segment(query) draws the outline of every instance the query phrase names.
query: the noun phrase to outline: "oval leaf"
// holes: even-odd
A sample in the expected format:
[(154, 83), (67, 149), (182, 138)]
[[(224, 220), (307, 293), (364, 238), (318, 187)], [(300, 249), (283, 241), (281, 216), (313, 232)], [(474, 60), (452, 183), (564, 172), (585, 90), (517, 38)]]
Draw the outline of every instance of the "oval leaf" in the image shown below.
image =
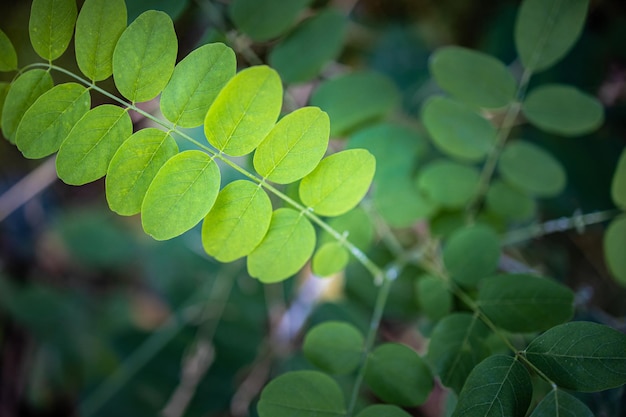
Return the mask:
[(131, 118), (126, 110), (118, 106), (105, 104), (95, 107), (84, 115), (76, 124), (60, 147), (56, 161), (57, 172), (60, 179), (71, 185), (82, 185), (101, 178), (106, 174), (109, 164), (115, 153), (124, 141), (132, 135), (133, 128)]
[(495, 180), (490, 186), (486, 195), (486, 205), (489, 210), (494, 213), (505, 218), (513, 220), (525, 220), (532, 216), (536, 209), (536, 205), (535, 200), (526, 193), (500, 180)]
[(206, 252), (221, 262), (230, 262), (247, 255), (259, 244), (268, 231), (272, 215), (272, 206), (269, 198), (261, 186), (245, 180), (238, 180), (227, 185), (219, 194), (213, 207), (204, 220), (202, 230), (202, 243)]
[(438, 85), (444, 90), (467, 104), (488, 108), (502, 107), (510, 103), (515, 99), (517, 84), (512, 74), (502, 62), (488, 54), (457, 46), (449, 46), (437, 50), (430, 59), (429, 64), (430, 70)]
[(482, 225), (474, 225), (459, 229), (452, 234), (446, 243), (443, 250), (443, 259), (447, 269), (454, 280), (460, 284), (468, 286), (474, 286), (483, 278), (492, 274), (497, 267), (500, 255), (500, 244), (497, 234), (489, 227)]
[(303, 352), (307, 359), (313, 364), (324, 371), (333, 374), (347, 374), (355, 370), (360, 363), (363, 350), (364, 340), (363, 336), (359, 330), (348, 323), (332, 321), (328, 321), (318, 325), (309, 330), (306, 335), (303, 344)]
[(470, 374), (463, 389), (460, 394), (456, 408), (452, 416), (477, 417), (524, 417), (529, 407), (532, 395), (532, 385), (530, 377), (525, 367), (515, 358), (502, 355), (495, 355), (487, 358), (474, 368)]
[(475, 167), (454, 162), (450, 160), (437, 160), (426, 165), (419, 174), (417, 181), (417, 185), (422, 194), (429, 199), (442, 207), (451, 209), (464, 207), (472, 198), (478, 189), (480, 174)]
[(41, 95), (25, 113), (17, 129), (16, 136), (16, 144), (26, 158), (42, 158), (57, 151), (74, 126), (89, 109), (90, 105), (90, 98), (89, 91), (84, 87), (75, 83), (65, 83), (54, 87)]
[(295, 21), (298, 16), (313, 0), (291, 0), (287, 2), (283, 0), (235, 0), (230, 3), (229, 13), (237, 28), (249, 36), (256, 41), (264, 41), (279, 36), (288, 30)]
[(607, 326), (595, 323), (582, 321), (563, 324), (552, 328), (536, 338), (530, 343), (525, 352), (526, 358), (559, 386), (568, 389), (584, 392), (596, 392), (620, 386), (626, 383), (626, 335)]
[(157, 173), (164, 163), (178, 152), (178, 148), (173, 138), (166, 132), (153, 128), (146, 128), (138, 131), (129, 138), (118, 148), (109, 165), (106, 178), (106, 196), (110, 209), (121, 215), (133, 215), (139, 213), (146, 191)]
[(377, 347), (369, 356), (367, 360), (364, 380), (377, 397), (386, 402), (401, 406), (416, 406), (424, 403), (428, 397), (434, 385), (433, 378), (429, 368), (419, 355), (412, 349), (405, 345), (393, 343), (386, 343)]
[(173, 72), (178, 49), (178, 43), (172, 20), (165, 12), (150, 10), (141, 14), (121, 35), (113, 53), (113, 73), (115, 85), (123, 96), (135, 103), (147, 101), (154, 98), (161, 92), (168, 82)]
[(288, 208), (282, 208), (274, 211), (268, 232), (263, 240), (248, 257), (247, 266), (250, 276), (254, 277), (265, 283), (279, 282), (297, 273), (304, 265), (312, 255), (315, 245), (315, 229), (303, 214)]
[(337, 383), (328, 375), (315, 371), (293, 371), (279, 376), (266, 385), (261, 394), (257, 409), (259, 417), (292, 417), (296, 415), (300, 417), (341, 417), (345, 415), (345, 401), (341, 390)]
[[(0, 82), (0, 115), (2, 114), (4, 107), (4, 106), (8, 92), (11, 86), (11, 84), (6, 82)], [(1, 116), (0, 118), (0, 129), (1, 127)]]
[(126, 28), (127, 22), (127, 12), (125, 0), (86, 0), (81, 9), (76, 24), (75, 46), (76, 60), (81, 71), (89, 78), (94, 81), (104, 80), (111, 76), (113, 71), (112, 64), (114, 50), (119, 39)]
[(74, 32), (74, 26), (76, 22), (77, 12), (76, 0), (34, 0), (32, 4), (29, 25), (29, 32), (31, 43), (36, 53), (41, 57), (50, 61), (54, 60), (63, 54), (67, 48)]
[(325, 277), (330, 276), (344, 269), (348, 263), (349, 259), (349, 254), (345, 248), (338, 242), (330, 242), (321, 246), (316, 252), (312, 261), (312, 269), (313, 273), (321, 277)]
[(453, 306), (453, 300), (451, 292), (448, 289), (446, 284), (442, 279), (427, 275), (419, 278), (416, 285), (417, 297), (419, 305), (426, 315), (432, 320), (438, 320), (449, 314)]
[(233, 50), (222, 43), (215, 43), (205, 45), (193, 51), (176, 65), (171, 79), (162, 93), (160, 104), (164, 116), (176, 125), (187, 128), (196, 127), (202, 125), (208, 110), (220, 91), (235, 74), (236, 70), (236, 58)]
[[(422, 120), (435, 145), (443, 152), (454, 157), (470, 161), (479, 161), (483, 159), (495, 144), (496, 130), (492, 124), (462, 103), (442, 97), (433, 97), (426, 102), (422, 111)], [(454, 123), (449, 122), (454, 119)]]
[(206, 216), (216, 200), (220, 187), (221, 174), (218, 166), (210, 156), (202, 151), (192, 150), (179, 153), (167, 161), (157, 173), (147, 190), (141, 209), (142, 226), (145, 232), (157, 240), (166, 240), (178, 236), (192, 228)]
[[(374, 226), (368, 214), (362, 208), (356, 208), (343, 215), (329, 219), (327, 222), (328, 225), (341, 234), (354, 245), (363, 251), (367, 251), (373, 242), (374, 236)], [(336, 242), (335, 238), (328, 233), (322, 233), (320, 237), (320, 244), (324, 244), (332, 242)]]
[(604, 244), (605, 258), (610, 271), (621, 285), (626, 285), (626, 256), (624, 256), (624, 248), (626, 248), (626, 216), (622, 215), (611, 222), (606, 231), (604, 237)]
[(574, 310), (574, 294), (570, 289), (549, 279), (523, 274), (506, 274), (483, 279), (479, 288), (477, 303), (485, 315), (498, 327), (513, 332), (531, 332), (545, 330), (567, 321), (572, 317)]
[(546, 417), (563, 416), (586, 417), (594, 417), (594, 415), (585, 404), (573, 396), (564, 391), (556, 389), (547, 394), (537, 406), (530, 417)]
[(506, 144), (498, 163), (498, 169), (504, 180), (513, 185), (534, 195), (542, 197), (549, 197), (558, 195), (564, 188), (566, 183), (566, 176), (565, 171), (560, 162), (543, 149), (529, 142), (519, 140)]
[(617, 165), (615, 172), (613, 176), (611, 188), (611, 194), (614, 204), (626, 211), (626, 147), (622, 152)]
[(307, 175), (316, 167), (326, 151), (328, 145), (330, 126), (328, 115), (316, 107), (304, 107), (293, 112), (284, 117), (278, 122), (259, 146), (255, 153), (253, 162), (256, 171), (265, 178), (276, 183), (285, 184), (293, 182)]
[(401, 177), (393, 181), (385, 181), (384, 187), (379, 186), (375, 187), (373, 195), (374, 205), (383, 219), (392, 227), (408, 227), (420, 219), (429, 218), (438, 210), (438, 206), (420, 193), (412, 180), (407, 177)]
[(208, 111), (204, 124), (204, 131), (209, 143), (220, 151), (232, 156), (240, 156), (248, 154), (257, 147), (274, 126), (282, 105), (282, 85), (278, 74), (272, 69), (266, 66), (258, 66), (245, 69), (232, 78), (221, 91)]
[(345, 213), (356, 206), (366, 194), (374, 175), (376, 162), (374, 156), (364, 149), (352, 149), (336, 153), (326, 158), (308, 175), (301, 180), (299, 194), (303, 203), (314, 210), (316, 214), (324, 216), (335, 216)]
[(575, 43), (579, 37), (582, 31), (589, 3), (589, 0), (524, 0), (519, 10), (515, 25), (515, 44), (522, 63), (526, 69), (536, 72), (549, 68), (563, 58)]
[(17, 69), (18, 60), (17, 59), (17, 55), (14, 47), (12, 43), (6, 34), (0, 29), (0, 71), (12, 71)]

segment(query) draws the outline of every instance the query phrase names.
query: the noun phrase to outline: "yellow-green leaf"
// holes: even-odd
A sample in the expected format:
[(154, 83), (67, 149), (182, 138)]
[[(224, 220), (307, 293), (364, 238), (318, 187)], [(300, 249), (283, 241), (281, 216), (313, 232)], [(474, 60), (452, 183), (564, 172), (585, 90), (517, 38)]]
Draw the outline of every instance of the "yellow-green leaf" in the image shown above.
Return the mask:
[(74, 26), (76, 22), (77, 12), (76, 0), (34, 0), (31, 7), (31, 11), (29, 23), (29, 33), (32, 45), (36, 53), (43, 58), (50, 61), (54, 60), (63, 54), (67, 48), (74, 32)]
[(336, 273), (344, 269), (348, 263), (349, 259), (349, 254), (345, 248), (341, 245), (337, 241), (326, 243), (317, 250), (312, 260), (312, 269), (315, 274), (322, 277), (326, 277)]
[(17, 69), (17, 64), (18, 64), (16, 51), (12, 43), (6, 34), (0, 29), (0, 71), (12, 71)]

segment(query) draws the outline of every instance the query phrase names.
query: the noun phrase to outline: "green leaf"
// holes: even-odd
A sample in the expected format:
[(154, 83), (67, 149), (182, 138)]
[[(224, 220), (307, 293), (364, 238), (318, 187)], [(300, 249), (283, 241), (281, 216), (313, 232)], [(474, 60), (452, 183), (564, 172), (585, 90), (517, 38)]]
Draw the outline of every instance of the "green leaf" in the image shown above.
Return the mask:
[(482, 225), (474, 225), (459, 229), (452, 234), (446, 243), (443, 250), (443, 260), (453, 280), (462, 285), (469, 286), (475, 286), (483, 278), (492, 274), (497, 267), (500, 255), (500, 244), (497, 234), (489, 227)]
[(89, 109), (91, 103), (89, 92), (85, 87), (75, 83), (64, 83), (56, 86), (42, 94), (25, 113), (19, 125), (15, 136), (16, 144), (26, 158), (42, 158), (57, 151), (74, 126)]
[(141, 211), (142, 225), (145, 232), (157, 240), (166, 240), (178, 236), (192, 228), (202, 220), (210, 210), (216, 200), (220, 187), (221, 176), (219, 168), (212, 158), (204, 152), (196, 150), (180, 152), (167, 161), (160, 169), (149, 186), (142, 204)]
[(326, 277), (334, 274), (344, 269), (348, 263), (349, 259), (349, 254), (345, 248), (338, 242), (330, 242), (321, 246), (316, 252), (312, 261), (312, 267), (313, 273), (321, 277)]
[(562, 390), (555, 389), (545, 396), (529, 417), (565, 417), (569, 416), (576, 417), (594, 417), (594, 415), (585, 404), (573, 396)]
[(77, 14), (76, 0), (34, 0), (31, 7), (31, 11), (29, 23), (29, 32), (31, 43), (36, 53), (41, 57), (50, 61), (54, 60), (63, 54), (67, 48), (71, 40), (74, 30)]
[(282, 85), (278, 74), (272, 69), (266, 66), (256, 66), (245, 69), (232, 78), (221, 91), (208, 111), (204, 123), (204, 131), (209, 143), (220, 151), (232, 156), (240, 156), (248, 154), (255, 149), (272, 129), (280, 112), (282, 104)]
[(419, 305), (426, 315), (432, 320), (438, 320), (446, 316), (452, 310), (453, 302), (452, 295), (448, 289), (445, 282), (441, 279), (428, 275), (426, 275), (419, 278), (416, 285), (417, 297)]
[(422, 169), (417, 179), (417, 186), (424, 196), (443, 207), (452, 209), (464, 207), (470, 201), (477, 191), (480, 178), (480, 174), (475, 167), (459, 163), (445, 159), (432, 161)]
[(130, 116), (126, 110), (118, 106), (105, 104), (96, 107), (86, 113), (76, 124), (60, 147), (56, 161), (57, 172), (60, 179), (71, 185), (81, 185), (97, 180), (106, 174), (109, 164), (115, 153), (124, 141), (132, 135), (133, 126)]
[(148, 101), (154, 98), (161, 92), (168, 82), (174, 70), (178, 48), (178, 43), (172, 20), (165, 12), (150, 10), (143, 13), (125, 29), (118, 41), (114, 51), (112, 64), (114, 81), (116, 86), (122, 95), (134, 103)]
[(438, 207), (435, 203), (427, 199), (419, 192), (411, 179), (407, 177), (401, 177), (394, 181), (385, 181), (384, 185), (379, 184), (374, 190), (373, 196), (374, 204), (380, 215), (390, 226), (400, 228), (410, 226), (418, 220), (431, 217), (437, 211)]
[[(285, 38), (272, 49), (268, 58), (270, 65), (277, 70), (285, 83), (300, 83), (308, 81), (316, 77), (327, 62), (337, 57), (341, 51), (347, 27), (347, 22), (345, 16), (337, 10), (329, 7), (322, 10), (317, 14), (301, 23)], [(307, 53), (302, 53), (304, 47)]]
[(581, 91), (574, 87), (566, 85), (549, 84), (535, 88), (530, 92), (523, 103), (522, 111), (530, 123), (547, 132), (567, 136), (578, 136), (593, 132), (603, 124), (604, 114), (602, 105), (596, 98)]
[(170, 80), (162, 93), (160, 104), (163, 115), (174, 124), (186, 128), (196, 127), (202, 125), (209, 108), (225, 85), (236, 74), (236, 58), (233, 50), (222, 43), (214, 43), (202, 46), (193, 51), (177, 64)]
[(626, 216), (622, 215), (611, 222), (608, 227), (604, 235), (604, 252), (608, 268), (619, 283), (626, 286), (626, 256), (624, 256), (624, 248), (626, 248)]
[(269, 198), (261, 186), (245, 180), (239, 180), (230, 183), (220, 192), (213, 207), (204, 220), (202, 230), (202, 243), (206, 252), (221, 262), (230, 262), (247, 255), (260, 243), (268, 231), (272, 215), (272, 206)]
[(328, 144), (330, 125), (328, 115), (316, 107), (303, 107), (285, 116), (277, 123), (258, 147), (253, 158), (255, 170), (265, 178), (276, 183), (285, 184), (293, 182), (307, 175), (316, 167), (326, 151)]
[(567, 321), (574, 315), (574, 294), (570, 289), (549, 279), (525, 274), (508, 274), (490, 277), (482, 280), (479, 288), (477, 304), (486, 316), (498, 327), (513, 332), (527, 332), (542, 331)]
[(314, 0), (291, 0), (288, 2), (281, 0), (235, 0), (230, 3), (229, 13), (232, 19), (238, 29), (246, 34), (256, 41), (265, 41), (278, 36), (286, 32), (294, 23), (296, 19), (300, 14)]
[(335, 216), (345, 213), (356, 206), (366, 194), (368, 190), (374, 175), (376, 162), (374, 157), (365, 149), (351, 149), (339, 152), (323, 159), (320, 163), (310, 174), (303, 178), (300, 184), (299, 193), (302, 202), (313, 209), (316, 214), (323, 216)]
[(303, 214), (288, 208), (281, 208), (273, 212), (269, 230), (263, 240), (248, 257), (247, 264), (249, 274), (265, 283), (279, 282), (295, 274), (301, 269), (311, 256), (315, 247), (315, 229)]
[(94, 81), (99, 81), (109, 78), (113, 72), (112, 62), (114, 50), (119, 39), (126, 28), (127, 20), (127, 12), (125, 0), (86, 0), (81, 9), (76, 24), (75, 49), (77, 63), (81, 71), (89, 78)]
[[(6, 82), (0, 82), (0, 116), (1, 116), (4, 108), (4, 106), (8, 92), (11, 86), (11, 84)], [(0, 129), (2, 125), (1, 122), (1, 117), (0, 118)]]
[(402, 409), (396, 406), (387, 404), (376, 404), (367, 407), (360, 412), (356, 417), (411, 417), (411, 415), (406, 412)]
[(512, 102), (515, 98), (517, 86), (516, 80), (504, 64), (496, 58), (481, 52), (457, 46), (448, 46), (437, 50), (431, 57), (429, 63), (430, 71), (441, 88), (465, 103), (481, 107), (492, 108), (502, 107)]
[(109, 165), (106, 178), (106, 196), (110, 209), (121, 215), (133, 215), (139, 213), (148, 187), (161, 167), (169, 159), (178, 153), (178, 148), (173, 138), (166, 132), (153, 128), (146, 128), (135, 133), (120, 146), (114, 155)]
[(0, 29), (0, 71), (12, 71), (17, 69), (18, 61), (16, 52), (14, 47), (12, 43), (6, 34)]
[(489, 210), (505, 218), (513, 220), (525, 220), (529, 218), (535, 213), (536, 207), (535, 200), (526, 193), (500, 180), (494, 180), (490, 186), (486, 195), (486, 205)]
[(320, 324), (314, 327), (307, 332), (303, 344), (303, 353), (310, 362), (322, 370), (331, 374), (347, 374), (353, 372), (358, 366), (361, 360), (361, 356), (363, 351), (364, 339), (360, 331), (352, 325), (344, 322), (328, 321)]
[(35, 69), (22, 73), (16, 80), (12, 82), (6, 96), (2, 113), (1, 125), (3, 134), (11, 143), (15, 143), (15, 137), (18, 126), (24, 114), (27, 110), (37, 99), (41, 95), (53, 87), (53, 81), (49, 72), (41, 69)]
[(612, 199), (616, 206), (626, 210), (626, 147), (622, 152), (613, 176), (611, 188), (611, 193)]
[(331, 121), (331, 136), (341, 136), (346, 134), (358, 127), (381, 118), (391, 111), (400, 98), (395, 86), (389, 79), (382, 75), (374, 72), (357, 72), (340, 76), (322, 83), (314, 92), (310, 100), (310, 104), (319, 107), (328, 113)]
[[(444, 97), (432, 97), (424, 105), (422, 112), (422, 120), (435, 145), (443, 152), (453, 157), (469, 161), (480, 161), (485, 157), (494, 145), (496, 136), (496, 129), (492, 124), (464, 104)], [(454, 123), (449, 122), (454, 119)]]
[(452, 416), (477, 417), (524, 417), (529, 407), (532, 395), (532, 384), (527, 369), (515, 358), (502, 355), (495, 355), (489, 357), (476, 366), (469, 376), (459, 396), (457, 406)]
[(478, 318), (467, 313), (454, 313), (442, 319), (436, 326), (432, 332), (428, 349), (427, 359), (432, 364), (435, 371), (440, 378), (443, 385), (452, 389), (458, 394), (461, 390), (468, 376), (474, 367), (489, 355), (489, 350), (485, 341), (489, 333), (488, 329)]
[(530, 343), (525, 351), (526, 358), (560, 387), (583, 392), (595, 392), (617, 387), (626, 384), (626, 335), (607, 326), (595, 323), (582, 321), (567, 323), (554, 327), (536, 338)]
[(345, 401), (341, 389), (335, 381), (327, 375), (316, 371), (293, 371), (279, 376), (267, 384), (261, 393), (257, 409), (259, 417), (342, 417), (346, 414)]
[(582, 31), (589, 3), (589, 0), (524, 0), (519, 10), (515, 25), (515, 44), (523, 66), (528, 70), (535, 72), (547, 69), (562, 59), (576, 42)]
[(377, 347), (369, 356), (367, 360), (364, 380), (377, 397), (386, 402), (401, 406), (415, 406), (423, 404), (428, 397), (434, 385), (433, 378), (429, 368), (419, 355), (412, 349), (405, 345), (394, 343), (385, 343)]
[[(350, 242), (363, 251), (365, 251), (371, 246), (374, 236), (374, 227), (367, 213), (362, 209), (358, 207), (342, 215), (328, 220), (327, 224), (335, 230), (346, 237)], [(320, 237), (320, 245), (327, 243), (336, 241), (334, 237), (327, 233), (322, 233)]]
[(531, 194), (541, 197), (550, 197), (558, 195), (566, 186), (566, 173), (560, 162), (543, 149), (527, 141), (517, 140), (506, 145), (498, 162), (498, 171), (505, 181)]

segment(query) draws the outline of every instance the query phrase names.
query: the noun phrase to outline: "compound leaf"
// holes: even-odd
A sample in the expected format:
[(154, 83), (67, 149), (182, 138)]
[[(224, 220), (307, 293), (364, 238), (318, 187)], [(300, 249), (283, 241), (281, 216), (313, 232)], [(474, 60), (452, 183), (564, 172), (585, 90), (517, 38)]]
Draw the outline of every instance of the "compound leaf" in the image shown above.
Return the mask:
[(334, 241), (323, 244), (316, 252), (312, 260), (312, 270), (314, 274), (322, 277), (326, 277), (336, 273), (344, 269), (349, 261), (349, 254), (345, 248), (338, 242)]
[(508, 274), (489, 277), (482, 280), (479, 289), (477, 303), (485, 315), (498, 327), (513, 332), (525, 332), (542, 331), (567, 321), (572, 317), (574, 310), (574, 294), (570, 289), (549, 279), (523, 274)]
[(56, 86), (42, 94), (25, 113), (17, 129), (15, 138), (16, 144), (26, 158), (42, 158), (57, 151), (74, 126), (89, 109), (91, 101), (89, 91), (84, 87), (75, 83), (64, 83)]
[(611, 188), (611, 193), (612, 199), (616, 206), (626, 210), (626, 147), (622, 152), (617, 165), (613, 178)]
[(360, 412), (356, 417), (411, 417), (411, 415), (406, 412), (402, 409), (394, 405), (384, 404), (376, 404), (367, 407)]
[(556, 389), (546, 395), (533, 411), (530, 417), (594, 417), (594, 415), (585, 404), (573, 396), (564, 391)]
[(330, 126), (328, 115), (315, 107), (303, 107), (285, 116), (278, 122), (261, 143), (255, 153), (253, 161), (256, 171), (265, 178), (276, 183), (285, 184), (293, 182), (309, 174), (318, 164), (324, 155), (328, 145)]
[(109, 164), (115, 153), (124, 141), (132, 135), (133, 128), (131, 118), (126, 110), (118, 106), (106, 104), (96, 107), (86, 113), (76, 124), (60, 147), (56, 161), (58, 177), (68, 184), (75, 185), (82, 185), (101, 178), (106, 174)]
[(257, 147), (274, 126), (282, 105), (282, 86), (281, 81), (276, 71), (266, 66), (256, 66), (245, 69), (232, 78), (220, 92), (208, 111), (204, 123), (204, 131), (209, 143), (220, 151), (232, 156), (240, 156), (248, 154)]
[(18, 61), (16, 52), (14, 47), (12, 43), (6, 34), (0, 29), (0, 71), (12, 71), (17, 69)]
[(44, 93), (53, 87), (53, 81), (49, 72), (41, 69), (35, 69), (22, 73), (16, 80), (12, 82), (8, 91), (6, 97), (2, 111), (2, 133), (11, 143), (15, 143), (15, 136), (19, 124), (24, 114), (31, 105)]
[(106, 178), (106, 196), (110, 209), (121, 215), (133, 215), (140, 212), (142, 203), (148, 188), (158, 171), (166, 161), (178, 153), (178, 148), (176, 143), (169, 133), (153, 128), (146, 128), (135, 133), (120, 146), (114, 155), (109, 165)]
[(230, 3), (229, 13), (237, 28), (249, 36), (256, 41), (264, 41), (279, 36), (288, 30), (295, 21), (298, 16), (313, 0), (291, 0), (287, 2), (280, 0), (235, 0)]
[(262, 241), (247, 258), (247, 266), (250, 276), (254, 277), (265, 283), (279, 282), (293, 275), (300, 270), (312, 255), (315, 245), (315, 230), (309, 221), (303, 214), (288, 208), (281, 208), (274, 211), (268, 232)]
[(145, 232), (157, 240), (166, 240), (178, 236), (192, 228), (204, 218), (213, 206), (219, 192), (221, 177), (219, 168), (213, 159), (204, 152), (196, 150), (190, 150), (179, 153), (168, 160), (159, 170), (147, 190), (141, 209), (142, 226)]
[(364, 343), (364, 338), (360, 331), (352, 325), (344, 322), (332, 321), (326, 321), (310, 329), (305, 336), (302, 349), (304, 354), (309, 361), (322, 370), (331, 374), (347, 374), (355, 370), (358, 366), (360, 362)]
[(193, 51), (177, 64), (170, 80), (162, 93), (160, 104), (163, 115), (174, 124), (186, 128), (196, 127), (202, 125), (208, 110), (220, 91), (236, 73), (236, 58), (233, 50), (222, 43), (211, 43), (203, 46)]
[(32, 4), (29, 25), (29, 32), (31, 43), (36, 53), (41, 57), (50, 61), (54, 60), (63, 54), (67, 48), (71, 40), (74, 30), (77, 14), (76, 0), (34, 0)]
[(605, 258), (609, 269), (614, 276), (622, 285), (626, 285), (626, 256), (624, 256), (624, 248), (626, 248), (626, 216), (622, 215), (611, 222), (604, 234), (604, 244)]
[(206, 252), (221, 262), (230, 262), (247, 255), (259, 244), (268, 231), (272, 215), (272, 206), (269, 198), (263, 189), (258, 185), (246, 180), (239, 180), (230, 183), (219, 193), (214, 205), (204, 220), (202, 228), (202, 243)]
[(291, 417), (295, 416), (302, 417), (341, 417), (345, 415), (345, 401), (341, 389), (332, 377), (320, 372), (305, 370), (289, 372), (279, 376), (267, 384), (261, 393), (257, 409), (259, 417)]
[(512, 74), (502, 62), (488, 54), (457, 46), (448, 46), (437, 50), (430, 59), (429, 64), (430, 70), (439, 86), (451, 95), (468, 104), (481, 107), (492, 108), (502, 107), (512, 102), (515, 98), (517, 84)]
[(442, 207), (451, 209), (464, 207), (472, 198), (477, 191), (480, 178), (480, 174), (475, 167), (459, 163), (447, 159), (434, 161), (425, 166), (421, 171), (417, 179), (417, 185), (422, 194), (429, 199)]
[(474, 286), (483, 278), (492, 274), (497, 267), (500, 255), (500, 243), (497, 234), (489, 227), (482, 225), (472, 225), (457, 230), (450, 236), (443, 249), (443, 260), (453, 280), (462, 285), (470, 286)]
[(366, 194), (374, 175), (376, 160), (366, 149), (351, 149), (336, 153), (324, 159), (320, 163), (310, 174), (303, 178), (300, 184), (299, 193), (302, 202), (313, 209), (318, 214), (324, 216), (335, 216), (345, 213), (356, 206)]
[(626, 383), (626, 335), (610, 327), (596, 323), (579, 321), (567, 323), (556, 326), (534, 339), (528, 346), (525, 352), (526, 358), (559, 386), (568, 389), (584, 392), (596, 392), (620, 386)]
[(490, 186), (486, 195), (486, 205), (488, 209), (494, 213), (506, 218), (514, 220), (525, 220), (532, 216), (535, 211), (536, 205), (535, 200), (526, 193), (500, 180), (494, 180)]
[(165, 12), (150, 10), (143, 13), (125, 29), (118, 41), (114, 51), (112, 64), (114, 81), (116, 86), (122, 95), (133, 102), (143, 102), (153, 99), (161, 92), (168, 82), (173, 72), (178, 50), (178, 43), (172, 20)]

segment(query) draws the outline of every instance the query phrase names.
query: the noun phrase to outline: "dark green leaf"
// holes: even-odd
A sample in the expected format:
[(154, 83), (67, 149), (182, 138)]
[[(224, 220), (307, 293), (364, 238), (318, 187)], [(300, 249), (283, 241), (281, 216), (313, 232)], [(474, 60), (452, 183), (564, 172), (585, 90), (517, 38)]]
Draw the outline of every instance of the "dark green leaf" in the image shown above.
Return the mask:
[(605, 258), (610, 271), (621, 285), (626, 285), (626, 256), (624, 256), (624, 248), (626, 248), (626, 215), (622, 215), (611, 222), (606, 231), (604, 237), (604, 244)]
[(613, 178), (611, 188), (611, 194), (613, 201), (616, 205), (626, 211), (626, 148), (624, 148), (619, 159)]
[(396, 406), (387, 404), (377, 404), (375, 405), (369, 406), (361, 411), (356, 417), (410, 417), (412, 416), (400, 408)]
[(350, 324), (344, 322), (328, 321), (316, 326), (307, 332), (303, 344), (303, 352), (307, 359), (313, 364), (324, 371), (333, 374), (347, 374), (355, 370), (360, 363), (363, 349), (364, 339), (360, 331)]
[(50, 61), (54, 60), (63, 54), (67, 48), (73, 35), (77, 14), (76, 0), (34, 0), (32, 4), (29, 25), (29, 33), (32, 45), (36, 53), (43, 58)]
[(376, 208), (383, 219), (392, 227), (407, 227), (414, 223), (420, 219), (428, 218), (434, 214), (438, 208), (436, 204), (423, 196), (417, 189), (412, 180), (407, 177), (401, 177), (394, 181), (385, 181), (384, 185), (378, 185), (374, 190), (374, 203)]
[(445, 160), (436, 160), (423, 167), (417, 179), (417, 185), (422, 194), (430, 200), (442, 207), (451, 209), (462, 208), (468, 203), (477, 192), (480, 178), (480, 172), (474, 167), (459, 163), (447, 159)]
[(345, 248), (340, 243), (335, 241), (326, 243), (319, 247), (312, 260), (312, 269), (313, 273), (321, 277), (326, 277), (334, 274), (344, 269), (348, 263), (349, 259), (349, 254)]
[(573, 396), (562, 390), (555, 389), (545, 396), (541, 402), (536, 407), (530, 417), (594, 417), (594, 415), (585, 404)]
[(505, 218), (513, 220), (526, 220), (534, 214), (536, 209), (536, 204), (534, 199), (524, 192), (500, 180), (495, 180), (490, 186), (486, 195), (486, 205), (490, 211)]
[[(0, 82), (0, 116), (1, 116), (4, 108), (4, 106), (8, 92), (11, 86), (11, 84), (6, 82)], [(0, 118), (0, 129), (2, 125), (1, 122), (1, 117)]]
[(500, 243), (497, 234), (489, 227), (482, 225), (473, 225), (458, 230), (450, 236), (443, 249), (443, 259), (447, 269), (454, 280), (460, 284), (468, 286), (474, 286), (483, 278), (492, 274), (497, 267), (500, 255)]
[(229, 13), (232, 19), (238, 29), (245, 33), (253, 39), (257, 41), (264, 41), (279, 36), (288, 30), (295, 21), (298, 16), (313, 0), (291, 0), (287, 2), (280, 0), (235, 0), (230, 3)]
[(419, 305), (426, 315), (432, 320), (438, 320), (450, 313), (453, 303), (452, 295), (445, 282), (441, 279), (430, 275), (426, 275), (419, 278), (416, 285), (417, 296)]
[(0, 71), (12, 71), (17, 69), (17, 64), (18, 64), (16, 51), (12, 43), (5, 33), (0, 29)]

